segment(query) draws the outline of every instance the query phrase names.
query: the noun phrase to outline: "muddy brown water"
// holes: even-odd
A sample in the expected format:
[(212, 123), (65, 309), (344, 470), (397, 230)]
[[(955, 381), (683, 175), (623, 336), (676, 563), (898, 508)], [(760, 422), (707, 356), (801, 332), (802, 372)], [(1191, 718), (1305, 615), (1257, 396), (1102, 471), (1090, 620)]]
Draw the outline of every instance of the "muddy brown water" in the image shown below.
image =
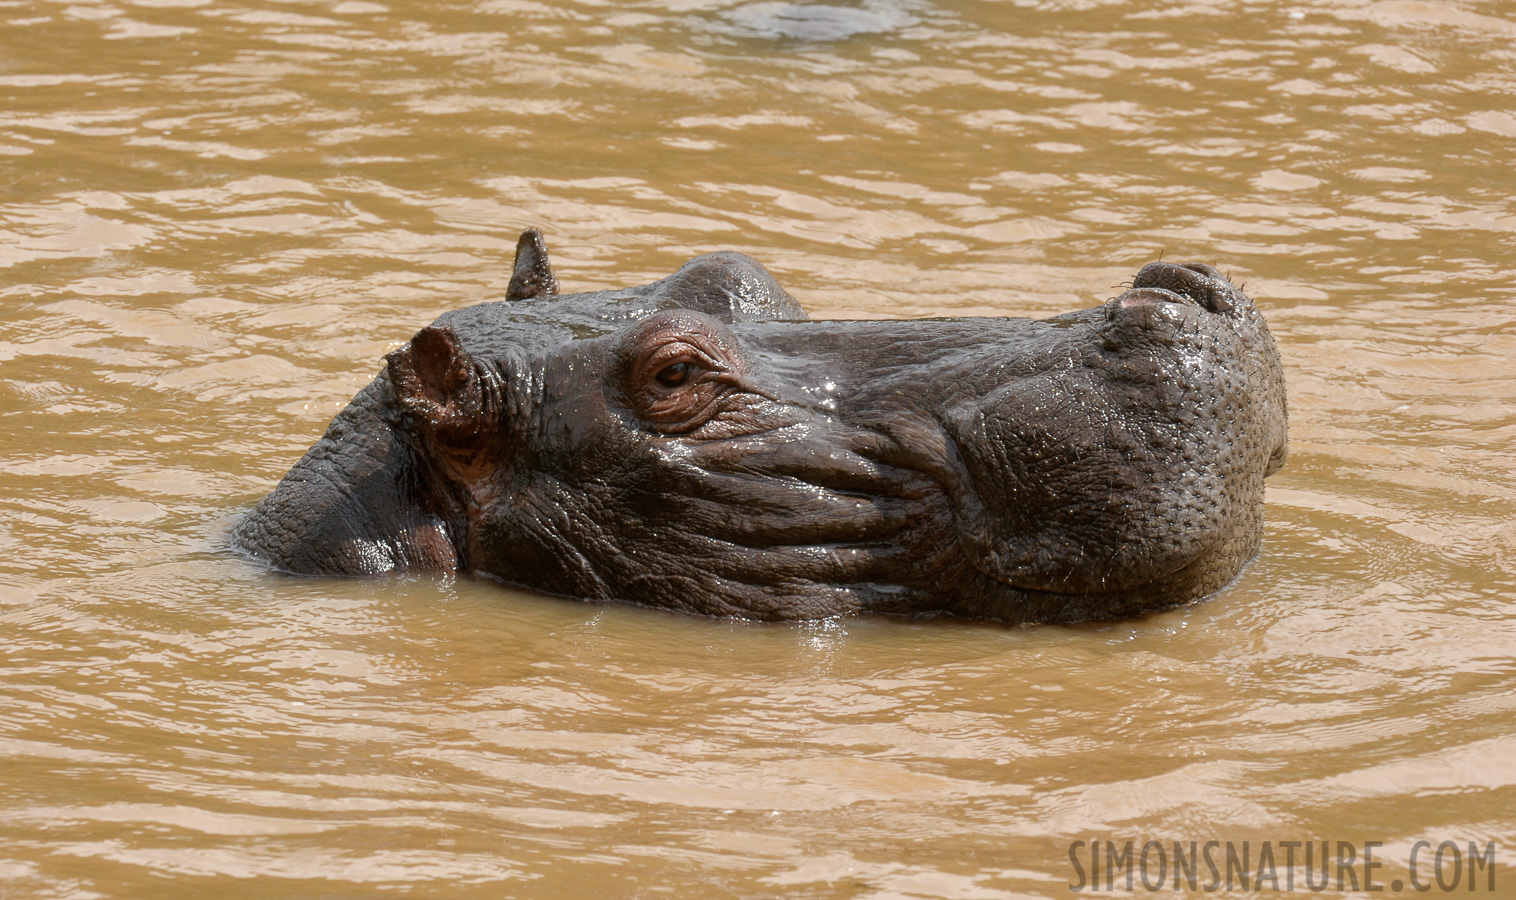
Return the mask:
[[(1405, 875), (1416, 840), (1497, 843), (1497, 894), (1516, 890), (1516, 287), (1516, 5), (1506, 2), (1111, 3), (1094, 0), (785, 3), (294, 0), (2, 0), (0, 16), (0, 897), (751, 896), (984, 898), (1068, 896), (1084, 840), (1383, 842), (1381, 883)], [(1268, 316), (1287, 364), (1293, 457), (1270, 486), (1265, 550), (1236, 583), (1203, 603), (1134, 622), (1056, 629), (864, 618), (775, 627), (546, 599), (467, 580), (316, 581), (273, 577), (220, 549), (225, 527), (279, 478), (391, 349), (443, 310), (502, 296), (517, 233), (542, 225), (567, 290), (644, 283), (702, 251), (734, 247), (761, 259), (817, 316), (1046, 315), (1103, 301), (1149, 259), (1212, 261), (1245, 282)]]

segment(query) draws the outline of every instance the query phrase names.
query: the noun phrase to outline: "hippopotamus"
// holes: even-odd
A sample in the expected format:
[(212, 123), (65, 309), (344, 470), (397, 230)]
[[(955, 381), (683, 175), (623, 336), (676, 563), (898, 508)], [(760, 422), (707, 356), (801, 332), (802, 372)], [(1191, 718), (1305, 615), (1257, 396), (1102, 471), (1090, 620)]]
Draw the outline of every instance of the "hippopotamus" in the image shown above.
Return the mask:
[(1286, 395), (1277, 347), (1253, 302), (1211, 265), (1154, 262), (1141, 268), (1126, 291), (1096, 307), (1039, 320), (988, 317), (887, 321), (814, 321), (757, 261), (730, 250), (699, 256), (659, 282), (625, 289), (562, 294), (539, 231), (523, 233), (505, 299), (447, 312), (385, 357), (385, 365), (272, 491), (233, 528), (233, 545), (283, 572), (330, 576), (425, 572), (466, 574), (546, 594), (756, 620), (802, 620), (861, 613), (941, 614), (1014, 623), (1068, 623), (1126, 617), (1187, 603), (1225, 586), (1260, 549), (1265, 478), (1280, 468), (1287, 452)]

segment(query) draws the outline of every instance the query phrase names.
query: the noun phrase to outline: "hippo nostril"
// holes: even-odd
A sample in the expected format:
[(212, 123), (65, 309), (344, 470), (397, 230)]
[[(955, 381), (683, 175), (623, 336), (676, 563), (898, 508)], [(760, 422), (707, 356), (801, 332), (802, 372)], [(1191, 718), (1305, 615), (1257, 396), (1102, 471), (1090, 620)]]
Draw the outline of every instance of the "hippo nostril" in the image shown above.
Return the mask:
[(1153, 287), (1140, 287), (1131, 289), (1111, 300), (1105, 307), (1106, 321), (1114, 323), (1127, 323), (1146, 331), (1162, 325), (1176, 326), (1184, 317), (1183, 308), (1194, 308), (1199, 305), (1188, 297), (1165, 288)]
[(1225, 312), (1233, 308), (1228, 296), (1231, 290), (1230, 282), (1219, 272), (1212, 267), (1201, 264), (1182, 265), (1162, 262), (1155, 262), (1144, 266), (1138, 273), (1133, 283), (1133, 288), (1158, 288), (1181, 295), (1212, 312)]
[(1189, 297), (1166, 288), (1156, 287), (1136, 288), (1125, 293), (1119, 299), (1119, 305), (1123, 308), (1150, 304), (1154, 302), (1185, 303), (1193, 302)]

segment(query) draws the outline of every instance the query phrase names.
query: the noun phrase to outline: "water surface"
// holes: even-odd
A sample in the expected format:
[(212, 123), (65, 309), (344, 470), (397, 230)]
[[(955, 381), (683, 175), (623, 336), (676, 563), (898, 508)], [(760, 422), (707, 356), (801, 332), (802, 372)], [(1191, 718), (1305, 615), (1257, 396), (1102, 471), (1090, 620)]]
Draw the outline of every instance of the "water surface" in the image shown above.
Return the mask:
[[(1516, 304), (1516, 10), (1509, 2), (1129, 3), (1048, 0), (855, 3), (157, 0), (0, 1), (0, 866), (0, 895), (46, 898), (505, 896), (1045, 897), (1068, 894), (1073, 840), (1383, 841), (1392, 879), (1418, 839), (1516, 843)], [(220, 549), (226, 525), (275, 482), (392, 349), (443, 310), (502, 296), (518, 232), (543, 226), (566, 290), (644, 283), (713, 248), (755, 255), (817, 316), (1047, 315), (1101, 302), (1152, 258), (1214, 262), (1248, 285), (1279, 339), (1291, 392), (1292, 458), (1271, 483), (1263, 556), (1208, 602), (1137, 621), (1061, 629), (864, 618), (776, 627), (545, 599), (465, 580), (314, 581), (273, 577)]]

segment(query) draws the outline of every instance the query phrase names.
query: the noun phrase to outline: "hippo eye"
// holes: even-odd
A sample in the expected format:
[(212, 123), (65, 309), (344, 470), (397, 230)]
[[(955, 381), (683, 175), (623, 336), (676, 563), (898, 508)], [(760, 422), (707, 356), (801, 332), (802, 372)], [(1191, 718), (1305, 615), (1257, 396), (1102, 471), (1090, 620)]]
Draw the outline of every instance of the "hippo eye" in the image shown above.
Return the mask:
[(745, 381), (746, 368), (735, 337), (720, 323), (689, 310), (673, 310), (651, 316), (625, 332), (617, 349), (621, 364), (612, 374), (630, 411), (647, 431), (661, 435), (682, 435), (694, 433), (718, 416), (739, 411), (753, 405), (749, 395), (760, 394)]
[(663, 368), (656, 373), (654, 377), (659, 384), (670, 388), (677, 387), (685, 383), (693, 373), (696, 368), (689, 362), (678, 362)]

